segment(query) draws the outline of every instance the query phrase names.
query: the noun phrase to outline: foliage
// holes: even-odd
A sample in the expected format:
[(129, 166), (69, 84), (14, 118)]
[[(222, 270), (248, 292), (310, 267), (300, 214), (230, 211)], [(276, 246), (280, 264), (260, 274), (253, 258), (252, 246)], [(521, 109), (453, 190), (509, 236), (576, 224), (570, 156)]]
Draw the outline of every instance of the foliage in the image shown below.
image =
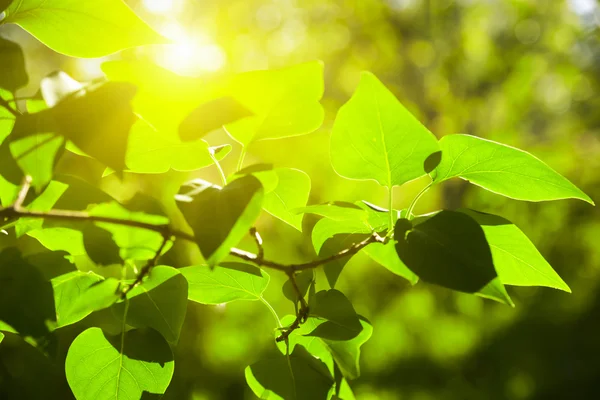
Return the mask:
[[(0, 343), (19, 336), (45, 357), (52, 353), (57, 330), (72, 329), (63, 371), (74, 398), (134, 399), (165, 394), (172, 378), (189, 302), (218, 306), (241, 299), (264, 303), (276, 322), (271, 355), (250, 364), (245, 371), (246, 382), (257, 397), (272, 399), (353, 399), (349, 381), (359, 379), (361, 348), (378, 328), (359, 313), (337, 284), (349, 260), (361, 254), (414, 285), (418, 280), (514, 306), (505, 286), (542, 286), (571, 291), (521, 229), (503, 217), (473, 209), (440, 210), (418, 216), (414, 208), (426, 192), (452, 178), (460, 178), (498, 195), (531, 202), (573, 199), (595, 204), (589, 196), (534, 155), (511, 146), (470, 135), (448, 134), (438, 140), (373, 73), (363, 72), (353, 96), (337, 111), (328, 150), (333, 170), (345, 179), (374, 181), (388, 193), (387, 205), (343, 199), (310, 205), (310, 176), (299, 169), (258, 163), (244, 167), (245, 156), (254, 143), (316, 132), (323, 123), (324, 63), (317, 61), (276, 69), (230, 74), (212, 79), (182, 77), (146, 62), (110, 61), (103, 66), (106, 78), (79, 84), (63, 73), (45, 78), (39, 87), (45, 104), (21, 104), (15, 92), (29, 82), (20, 44), (0, 37), (0, 91), (0, 227), (8, 238), (0, 248)], [(79, 58), (104, 56), (133, 47), (166, 42), (120, 0), (14, 0), (0, 5), (6, 12), (2, 24), (17, 24), (55, 52)], [(317, 257), (300, 262), (278, 261), (266, 256), (259, 220), (264, 211), (310, 238)], [(68, 158), (88, 161), (116, 180), (148, 173), (171, 189), (167, 195), (153, 197), (141, 192), (107, 194), (75, 168), (58, 168)], [(280, 318), (264, 295), (273, 281), (268, 271), (286, 278), (281, 291), (295, 314)], [(208, 133), (223, 129), (242, 149), (234, 170), (228, 175), (221, 163), (230, 153), (231, 143), (209, 144)], [(394, 209), (394, 189), (420, 178), (428, 181), (405, 209)], [(182, 182), (176, 172), (195, 171), (212, 165), (219, 171), (220, 183), (198, 179)], [(183, 266), (176, 262), (174, 252), (197, 252), (196, 263)], [(317, 291), (317, 270), (322, 267), (329, 288)], [(249, 252), (247, 240), (256, 248)]]

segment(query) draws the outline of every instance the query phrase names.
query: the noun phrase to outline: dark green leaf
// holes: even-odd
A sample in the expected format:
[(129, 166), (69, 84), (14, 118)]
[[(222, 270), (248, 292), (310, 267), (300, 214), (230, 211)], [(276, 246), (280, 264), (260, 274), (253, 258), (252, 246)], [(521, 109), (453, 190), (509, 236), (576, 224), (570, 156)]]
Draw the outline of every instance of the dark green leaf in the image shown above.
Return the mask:
[(262, 205), (263, 197), (263, 189), (259, 180), (251, 175), (248, 175), (235, 180), (221, 189), (214, 186), (201, 186), (186, 194), (177, 195), (178, 206), (192, 229), (199, 248), (209, 265), (215, 266), (229, 254), (230, 248), (234, 246), (246, 235), (259, 215)]
[[(306, 296), (309, 287), (314, 279), (314, 273), (313, 269), (307, 269), (296, 274), (296, 281), (302, 297)], [(297, 295), (292, 283), (289, 279), (284, 283), (282, 290), (285, 297), (296, 304), (300, 300)]]
[(0, 13), (4, 11), (13, 1), (14, 0), (0, 0)]
[[(157, 266), (152, 269), (150, 274), (144, 282), (130, 291), (128, 295), (129, 301), (129, 308), (127, 316), (127, 324), (137, 328), (150, 327), (158, 331), (168, 342), (177, 342), (179, 337), (186, 313), (188, 294), (188, 283), (182, 274), (174, 268), (166, 266)], [(125, 304), (121, 302), (113, 306), (113, 311), (116, 316), (123, 317)]]
[(120, 250), (119, 248), (113, 239), (111, 232), (108, 231), (98, 226), (91, 222), (86, 222), (81, 225), (81, 229), (83, 234), (83, 243), (87, 254), (93, 262), (101, 266), (106, 266), (114, 264), (122, 264), (123, 262), (120, 256)]
[(219, 266), (212, 268), (207, 265), (187, 267), (180, 270), (183, 275), (187, 280), (189, 285), (189, 300), (204, 304), (219, 304), (237, 300), (257, 300), (261, 297), (269, 282), (270, 277), (266, 272), (254, 266), (247, 264), (229, 262), (231, 263), (221, 263)]
[(210, 132), (220, 128), (225, 124), (232, 123), (242, 118), (252, 116), (252, 112), (247, 109), (232, 97), (222, 97), (202, 104), (189, 114), (181, 123), (179, 127), (179, 135), (182, 140), (187, 141), (200, 139)]
[(472, 293), (480, 290), (497, 276), (494, 266), (491, 252), (483, 231), (477, 222), (465, 214), (457, 212), (444, 210), (421, 223), (414, 226), (406, 219), (398, 219), (395, 229), (396, 250), (400, 258), (406, 266), (424, 281), (440, 285), (455, 290)]
[(330, 389), (333, 385), (333, 379), (325, 364), (312, 356), (301, 346), (296, 346), (293, 352), (288, 356), (278, 354), (267, 359), (262, 360), (246, 368), (246, 380), (255, 395), (262, 399), (326, 400)]
[[(0, 65), (0, 88), (14, 93), (17, 89), (27, 85), (29, 80), (26, 69), (24, 55), (20, 45), (4, 38), (0, 36)], [(0, 4), (0, 13), (3, 8), (7, 6), (7, 4)]]
[(340, 292), (334, 289), (317, 292), (313, 307), (310, 310), (310, 316), (326, 320), (306, 336), (316, 336), (324, 339), (339, 340), (349, 340), (354, 338), (361, 332), (362, 328), (358, 316), (349, 300)]
[(100, 396), (108, 397), (115, 400), (128, 399), (141, 399), (144, 393), (153, 394), (161, 394), (165, 392), (171, 380), (174, 369), (173, 354), (167, 342), (154, 330), (134, 330), (124, 333), (124, 337), (107, 337), (100, 328), (89, 328), (78, 336), (71, 345), (68, 352), (65, 365), (66, 378), (76, 398), (80, 400), (96, 399)]

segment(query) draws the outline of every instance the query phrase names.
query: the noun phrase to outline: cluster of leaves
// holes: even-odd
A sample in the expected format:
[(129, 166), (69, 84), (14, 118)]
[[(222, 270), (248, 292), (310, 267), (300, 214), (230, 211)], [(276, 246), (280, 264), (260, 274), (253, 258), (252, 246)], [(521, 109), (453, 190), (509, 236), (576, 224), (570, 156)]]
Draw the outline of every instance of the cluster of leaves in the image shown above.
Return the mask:
[[(165, 393), (174, 371), (173, 347), (177, 345), (188, 301), (212, 305), (239, 300), (263, 301), (278, 321), (272, 356), (246, 367), (246, 379), (253, 392), (261, 398), (307, 399), (354, 398), (348, 381), (359, 377), (360, 347), (371, 337), (372, 326), (334, 286), (349, 258), (361, 251), (393, 273), (415, 284), (419, 280), (513, 305), (504, 285), (543, 286), (571, 291), (519, 228), (502, 217), (467, 209), (437, 211), (423, 216), (412, 213), (419, 198), (430, 188), (452, 178), (460, 178), (498, 194), (527, 202), (576, 198), (594, 204), (586, 194), (534, 156), (519, 149), (469, 135), (448, 135), (439, 140), (412, 116), (375, 76), (365, 71), (353, 97), (339, 110), (331, 135), (331, 163), (338, 175), (353, 180), (374, 180), (389, 190), (389, 207), (340, 201), (306, 206), (312, 182), (303, 171), (260, 164), (243, 167), (243, 156), (252, 142), (310, 133), (322, 125), (323, 65), (316, 61), (279, 70), (247, 72), (210, 81), (180, 76), (147, 63), (114, 61), (103, 64), (106, 80), (82, 84), (61, 72), (46, 77), (40, 84), (40, 97), (19, 102), (14, 93), (29, 82), (20, 45), (0, 37), (0, 202), (0, 226), (4, 234), (36, 239), (48, 252), (24, 255), (15, 247), (2, 248), (0, 255), (0, 342), (6, 334), (25, 336), (42, 349), (50, 332), (80, 322), (93, 313), (109, 310), (121, 327), (116, 333), (97, 327), (86, 328), (71, 342), (65, 364), (66, 378), (76, 399), (94, 399), (101, 393), (114, 393), (115, 399)], [(3, 23), (16, 23), (57, 52), (78, 57), (98, 57), (137, 45), (166, 42), (119, 0), (68, 1), (64, 0), (2, 0)], [(162, 174), (171, 170), (192, 171), (215, 164), (222, 173), (222, 186), (196, 179), (182, 186), (174, 199), (188, 226), (178, 231), (159, 201), (150, 200), (121, 203), (76, 176), (55, 173), (55, 166), (66, 152), (93, 158), (107, 167), (105, 173)], [(300, 231), (304, 214), (315, 214), (321, 217), (310, 233), (318, 259), (299, 264), (283, 264), (264, 258), (261, 237), (253, 226), (263, 210)], [(177, 239), (196, 243), (206, 263), (178, 269), (157, 263)], [(282, 294), (293, 303), (295, 313), (280, 319), (262, 296), (270, 280), (266, 268), (288, 275)], [(231, 144), (211, 146), (203, 137), (221, 127), (244, 148), (236, 171), (228, 177), (218, 163), (231, 151)], [(393, 210), (392, 189), (427, 174), (431, 181), (405, 210)], [(51, 260), (63, 260), (64, 270), (49, 278), (39, 271)], [(330, 289), (316, 292), (314, 268), (323, 266)], [(256, 254), (235, 248), (250, 231), (259, 247)]]

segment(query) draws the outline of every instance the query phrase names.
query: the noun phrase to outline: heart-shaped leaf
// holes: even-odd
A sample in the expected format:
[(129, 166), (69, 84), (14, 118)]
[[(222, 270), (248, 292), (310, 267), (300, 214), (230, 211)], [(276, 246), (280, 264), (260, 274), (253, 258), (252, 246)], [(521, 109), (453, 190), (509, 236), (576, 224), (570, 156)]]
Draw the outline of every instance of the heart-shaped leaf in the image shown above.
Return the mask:
[(229, 254), (230, 249), (236, 245), (248, 232), (260, 214), (263, 198), (263, 188), (259, 180), (251, 175), (247, 175), (235, 180), (227, 185), (223, 189), (213, 186), (202, 186), (186, 194), (181, 194), (176, 197), (178, 206), (194, 233), (196, 242), (209, 265), (215, 266)]
[(51, 280), (54, 293), (54, 299), (56, 312), (56, 316), (58, 327), (60, 327), (76, 323), (84, 318), (93, 311), (90, 309), (85, 309), (73, 310), (73, 306), (78, 298), (89, 288), (94, 284), (103, 280), (102, 276), (89, 272), (74, 271), (56, 277)]
[(416, 119), (372, 73), (364, 72), (354, 95), (339, 111), (332, 131), (330, 148), (331, 162), (336, 172), (345, 178), (364, 180), (371, 179), (388, 188), (401, 185), (426, 174), (424, 163), (429, 156), (440, 149), (435, 136)]
[(397, 221), (395, 228), (394, 237), (397, 242), (396, 250), (403, 263), (412, 271), (424, 281), (440, 285), (455, 290), (471, 293), (477, 292), (484, 287), (497, 276), (493, 263), (491, 251), (482, 228), (470, 217), (463, 213), (443, 210), (419, 224), (413, 226), (412, 222), (404, 218)]
[[(14, 93), (17, 89), (27, 85), (29, 79), (27, 74), (23, 52), (20, 45), (4, 38), (0, 35), (0, 58), (3, 62), (0, 62), (0, 89), (5, 89)], [(0, 5), (0, 10), (2, 9), (2, 5)]]
[(306, 336), (314, 336), (326, 339), (337, 340), (349, 340), (354, 338), (361, 332), (362, 328), (358, 316), (349, 300), (340, 292), (334, 289), (317, 292), (313, 305), (310, 310), (310, 316), (326, 320)]
[(83, 332), (74, 340), (69, 349), (65, 364), (65, 372), (68, 383), (76, 398), (80, 400), (97, 399), (101, 396), (117, 400), (138, 399), (148, 395), (159, 395), (165, 392), (171, 380), (174, 370), (173, 354), (167, 342), (154, 330), (133, 330), (116, 337), (107, 337), (100, 328), (89, 328)]

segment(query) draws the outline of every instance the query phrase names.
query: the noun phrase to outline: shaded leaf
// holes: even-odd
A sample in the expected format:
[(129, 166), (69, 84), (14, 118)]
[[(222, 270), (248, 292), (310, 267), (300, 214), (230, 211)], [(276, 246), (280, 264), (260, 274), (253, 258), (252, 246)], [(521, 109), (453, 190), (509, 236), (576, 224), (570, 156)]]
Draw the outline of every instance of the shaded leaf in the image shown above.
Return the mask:
[(498, 216), (467, 209), (460, 209), (459, 211), (468, 215), (476, 221), (482, 227), (491, 250), (495, 268), (502, 283), (507, 285), (526, 286), (545, 286), (571, 292), (571, 290), (539, 252), (535, 246), (519, 228), (506, 219)]
[(188, 296), (189, 300), (204, 304), (211, 304), (215, 305), (237, 300), (257, 300), (261, 297), (269, 282), (270, 277), (266, 272), (257, 267), (247, 264), (232, 262), (227, 262), (213, 268), (206, 265), (186, 267), (179, 270), (188, 281)]
[(165, 43), (166, 39), (159, 35), (140, 19), (133, 12), (125, 3), (119, 0), (98, 0), (76, 1), (54, 0), (20, 0), (12, 3), (6, 11), (5, 23), (16, 23), (54, 51), (74, 57), (92, 58), (105, 56), (127, 48), (148, 44)]
[(306, 336), (314, 336), (326, 339), (337, 340), (349, 340), (354, 338), (361, 332), (362, 328), (358, 316), (349, 300), (340, 292), (334, 289), (317, 292), (313, 307), (310, 310), (310, 316), (326, 320)]
[(260, 214), (263, 198), (263, 189), (260, 181), (251, 175), (248, 175), (235, 180), (221, 189), (214, 186), (205, 186), (197, 188), (186, 194), (177, 195), (177, 204), (194, 233), (196, 242), (209, 265), (215, 266), (229, 254), (230, 248), (235, 246), (246, 234)]
[(593, 200), (565, 178), (534, 156), (522, 150), (474, 136), (462, 135), (447, 135), (440, 140), (440, 145), (442, 149), (442, 159), (434, 174), (434, 182), (440, 182), (455, 177), (459, 177), (483, 188), (502, 195), (519, 200), (536, 201), (554, 200), (571, 198), (580, 199), (594, 205)]
[(165, 392), (171, 380), (174, 369), (173, 354), (167, 342), (154, 330), (134, 330), (124, 333), (124, 338), (118, 337), (108, 337), (98, 328), (89, 328), (78, 336), (71, 345), (68, 352), (65, 365), (66, 378), (76, 398), (81, 400), (90, 399), (97, 399), (99, 395), (110, 394), (111, 399), (140, 399), (144, 392), (152, 394), (161, 394)]
[[(307, 269), (296, 274), (296, 282), (300, 291), (302, 297), (306, 296), (309, 288), (314, 279), (314, 273), (313, 269)], [(289, 279), (283, 284), (282, 291), (285, 297), (296, 304), (300, 300), (298, 297), (291, 281)]]
[(106, 266), (114, 264), (122, 264), (123, 262), (120, 256), (120, 250), (119, 248), (113, 239), (113, 235), (108, 231), (91, 222), (87, 222), (80, 225), (83, 236), (83, 244), (87, 254), (93, 262), (101, 266)]
[(386, 187), (398, 186), (424, 175), (424, 161), (433, 153), (439, 150), (436, 137), (416, 119), (372, 73), (363, 72), (359, 85), (351, 99), (339, 111), (332, 130), (330, 150), (332, 165), (336, 172), (342, 176), (350, 179), (367, 180), (371, 179)]
[(247, 367), (245, 371), (246, 381), (256, 396), (262, 399), (283, 399), (314, 400), (327, 399), (328, 393), (333, 384), (333, 379), (325, 364), (312, 356), (301, 346), (296, 346), (293, 352), (288, 356), (278, 354)]
[(397, 242), (396, 250), (400, 258), (406, 266), (424, 281), (440, 285), (455, 290), (472, 293), (480, 290), (497, 276), (494, 266), (490, 249), (482, 229), (472, 218), (462, 213), (444, 210), (419, 224), (414, 225), (406, 219), (399, 219), (396, 224), (394, 237)]
[[(0, 35), (0, 58), (2, 61), (0, 64), (0, 89), (5, 89), (13, 93), (18, 89), (28, 84), (29, 79), (27, 74), (24, 55), (20, 45), (4, 38)], [(9, 4), (0, 4), (0, 14), (3, 8)]]
[[(174, 268), (166, 266), (155, 266), (142, 284), (134, 288), (128, 293), (129, 303), (129, 308), (127, 316), (127, 324), (137, 328), (150, 327), (156, 330), (169, 342), (177, 342), (179, 337), (186, 313), (188, 294), (188, 283), (182, 274)], [(113, 305), (113, 313), (119, 317), (123, 316), (125, 304), (121, 302)]]

